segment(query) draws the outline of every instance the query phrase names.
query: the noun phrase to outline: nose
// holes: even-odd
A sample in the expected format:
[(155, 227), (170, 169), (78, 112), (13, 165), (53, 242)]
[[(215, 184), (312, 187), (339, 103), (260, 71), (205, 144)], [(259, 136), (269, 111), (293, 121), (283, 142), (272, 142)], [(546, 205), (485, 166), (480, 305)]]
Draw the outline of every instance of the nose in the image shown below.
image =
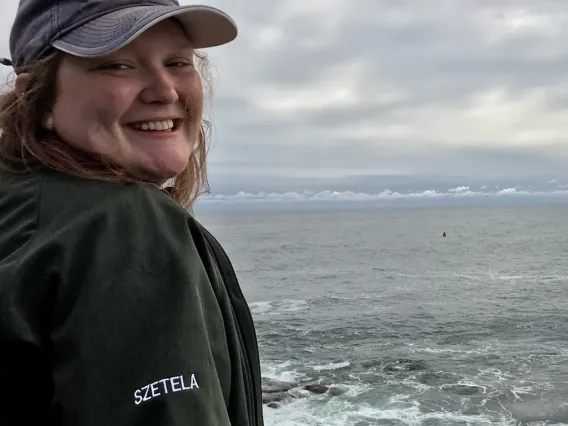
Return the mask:
[(174, 83), (171, 77), (166, 70), (158, 70), (148, 75), (146, 87), (143, 90), (140, 95), (141, 99), (144, 103), (155, 103), (170, 104), (176, 102), (179, 98), (179, 96)]

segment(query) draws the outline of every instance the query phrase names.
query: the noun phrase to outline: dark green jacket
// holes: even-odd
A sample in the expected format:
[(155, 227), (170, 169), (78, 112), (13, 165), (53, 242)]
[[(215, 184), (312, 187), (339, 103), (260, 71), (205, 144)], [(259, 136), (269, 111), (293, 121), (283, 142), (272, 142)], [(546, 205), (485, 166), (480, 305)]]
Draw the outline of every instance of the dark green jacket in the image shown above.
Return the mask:
[(253, 322), (230, 262), (216, 240), (164, 191), (152, 186), (84, 180), (45, 170), (22, 177), (0, 174), (0, 423), (13, 415), (17, 420), (13, 424), (88, 426), (258, 426), (263, 425), (259, 357)]

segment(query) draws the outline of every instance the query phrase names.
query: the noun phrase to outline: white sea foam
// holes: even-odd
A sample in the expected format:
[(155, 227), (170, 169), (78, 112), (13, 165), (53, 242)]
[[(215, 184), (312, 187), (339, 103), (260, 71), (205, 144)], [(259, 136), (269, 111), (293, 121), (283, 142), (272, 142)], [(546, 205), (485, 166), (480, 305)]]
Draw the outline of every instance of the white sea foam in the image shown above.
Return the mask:
[(535, 395), (534, 389), (530, 386), (521, 386), (517, 387), (513, 386), (512, 385), (511, 392), (514, 396), (517, 399), (522, 400), (524, 395)]
[(262, 376), (268, 379), (280, 382), (284, 382), (291, 383), (295, 382), (306, 375), (297, 371), (292, 367), (293, 365), (291, 361), (286, 361), (281, 363), (263, 363), (261, 366)]
[(265, 426), (341, 426), (374, 425), (386, 424), (387, 420), (402, 425), (415, 426), (438, 420), (448, 424), (489, 425), (512, 426), (516, 422), (503, 418), (497, 424), (496, 419), (480, 415), (467, 415), (455, 412), (446, 412), (428, 413), (421, 410), (419, 405), (415, 402), (398, 401), (394, 400), (383, 406), (375, 406), (367, 404), (357, 404), (345, 399), (337, 397), (322, 404), (316, 400), (308, 398), (294, 401), (277, 409), (265, 408)]
[(427, 347), (417, 347), (413, 344), (406, 344), (408, 347), (408, 352), (413, 353), (443, 354), (448, 353), (448, 354), (469, 355), (487, 354), (489, 350), (489, 347), (474, 349), (456, 349), (444, 347), (433, 347), (435, 348)]
[(254, 302), (249, 304), (249, 308), (250, 308), (252, 314), (257, 315), (259, 315), (267, 313), (271, 311), (272, 309), (272, 302), (268, 301), (263, 301), (261, 302)]
[(318, 371), (335, 370), (348, 367), (351, 365), (349, 361), (342, 361), (344, 362), (331, 363), (322, 365), (318, 365), (313, 367), (314, 371)]
[[(371, 425), (394, 422), (398, 425), (413, 426), (424, 424), (453, 424), (513, 426), (515, 421), (509, 414), (503, 413), (501, 418), (495, 418), (496, 413), (488, 411), (487, 415), (480, 414), (476, 415), (440, 410), (436, 412), (421, 409), (420, 403), (415, 399), (416, 395), (435, 390), (439, 386), (432, 386), (420, 383), (415, 375), (398, 380), (388, 376), (383, 382), (384, 386), (403, 386), (407, 389), (402, 393), (391, 394), (385, 398), (374, 396), (377, 387), (365, 382), (358, 382), (357, 377), (350, 373), (348, 383), (333, 383), (346, 391), (339, 395), (332, 396), (328, 394), (318, 395), (305, 390), (300, 386), (288, 392), (294, 397), (283, 401), (279, 408), (264, 407), (266, 426), (342, 426)], [(533, 395), (535, 389), (531, 383), (519, 382), (512, 387), (505, 384), (515, 377), (496, 368), (479, 369), (479, 374), (474, 378), (460, 378), (455, 385), (479, 388), (479, 394), (484, 395), (486, 399), (481, 401), (479, 406), (485, 406), (488, 400), (494, 399), (496, 391), (489, 382), (495, 385), (505, 385), (517, 401), (523, 401), (524, 397)], [(296, 383), (308, 377), (296, 370), (298, 363), (291, 361), (279, 363), (271, 363), (263, 365), (263, 376), (278, 381)], [(312, 366), (314, 371), (323, 372), (344, 368), (352, 365), (347, 361)], [(532, 422), (529, 426), (544, 426), (545, 423)], [(447, 384), (441, 387), (455, 386)]]
[(302, 311), (308, 308), (308, 301), (300, 299), (286, 299), (278, 301), (267, 301), (253, 302), (248, 305), (253, 315), (280, 315), (287, 312), (295, 312)]
[(279, 302), (276, 308), (278, 312), (295, 312), (307, 309), (308, 307), (308, 302), (305, 300), (290, 300), (286, 299), (288, 300), (283, 300)]

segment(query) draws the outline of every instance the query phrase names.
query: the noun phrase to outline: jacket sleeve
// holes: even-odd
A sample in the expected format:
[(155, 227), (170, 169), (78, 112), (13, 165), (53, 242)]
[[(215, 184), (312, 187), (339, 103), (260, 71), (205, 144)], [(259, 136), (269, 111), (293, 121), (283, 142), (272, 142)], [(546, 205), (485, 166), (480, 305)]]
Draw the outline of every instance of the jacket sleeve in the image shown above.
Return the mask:
[(53, 375), (54, 401), (68, 425), (79, 426), (103, 425), (138, 426), (154, 425), (179, 426), (193, 424), (205, 426), (229, 425), (223, 389), (229, 387), (230, 364), (221, 313), (207, 272), (204, 268), (181, 209), (143, 191), (132, 191), (81, 215), (67, 218), (66, 225), (49, 231), (45, 243), (31, 254), (22, 280), (30, 279), (30, 271), (45, 264), (42, 253), (50, 252), (50, 276), (56, 276), (57, 290), (49, 327)]

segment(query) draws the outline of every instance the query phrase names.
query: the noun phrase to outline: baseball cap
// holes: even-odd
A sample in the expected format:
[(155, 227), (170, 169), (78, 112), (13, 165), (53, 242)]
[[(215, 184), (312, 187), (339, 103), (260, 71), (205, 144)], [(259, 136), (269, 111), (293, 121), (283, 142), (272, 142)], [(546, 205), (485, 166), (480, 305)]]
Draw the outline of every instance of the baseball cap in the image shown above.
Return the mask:
[(88, 57), (104, 56), (120, 49), (155, 24), (169, 18), (176, 18), (184, 28), (194, 47), (200, 49), (223, 45), (235, 39), (238, 31), (234, 20), (224, 12), (216, 8), (203, 5), (190, 5), (182, 6), (175, 0), (20, 0), (16, 16), (11, 30), (9, 43), (11, 59), (0, 61), (3, 64), (10, 64), (17, 70), (41, 58), (54, 48), (75, 56)]

